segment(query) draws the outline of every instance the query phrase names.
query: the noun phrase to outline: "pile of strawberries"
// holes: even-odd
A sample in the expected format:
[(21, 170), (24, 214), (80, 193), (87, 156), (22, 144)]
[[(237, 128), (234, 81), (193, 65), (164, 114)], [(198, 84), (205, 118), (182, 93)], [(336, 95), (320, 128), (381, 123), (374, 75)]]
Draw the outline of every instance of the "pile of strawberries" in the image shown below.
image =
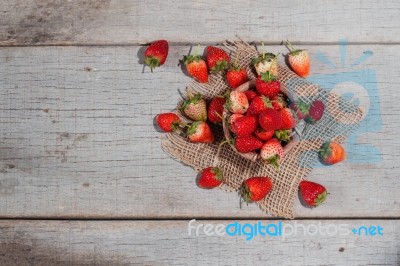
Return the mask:
[[(270, 53), (263, 53), (252, 61), (257, 77), (255, 81), (255, 89), (242, 90), (240, 86), (249, 81), (246, 69), (239, 67), (237, 62), (232, 62), (228, 54), (222, 49), (209, 45), (205, 50), (205, 58), (197, 54), (184, 56), (183, 61), (186, 67), (187, 72), (200, 83), (208, 82), (209, 74), (223, 73), (231, 89), (229, 93), (214, 98), (207, 102), (202, 95), (189, 93), (187, 98), (180, 107), (180, 111), (191, 123), (185, 123), (176, 113), (164, 113), (157, 115), (156, 121), (160, 129), (166, 132), (179, 131), (187, 136), (188, 140), (195, 143), (214, 143), (214, 136), (209, 123), (221, 125), (225, 123), (234, 136), (232, 145), (241, 153), (257, 152), (262, 160), (274, 166), (278, 169), (279, 163), (284, 154), (283, 146), (293, 138), (293, 131), (300, 120), (304, 120), (307, 124), (315, 124), (323, 117), (325, 106), (323, 101), (316, 100), (310, 104), (303, 102), (289, 102), (281, 90), (281, 83), (277, 80), (278, 72), (277, 55)], [(273, 188), (272, 178), (265, 177), (252, 177), (244, 181), (241, 190), (241, 194), (246, 202), (262, 200)], [(327, 190), (322, 185), (308, 181), (302, 181), (299, 186), (300, 193), (305, 204), (312, 207), (317, 206), (324, 201), (327, 195)], [(294, 50), (289, 42), (286, 43), (290, 51), (287, 55), (287, 60), (292, 70), (302, 77), (307, 77), (310, 72), (310, 63), (308, 53), (304, 50)], [(168, 42), (164, 40), (152, 42), (146, 51), (144, 63), (149, 66), (151, 70), (164, 64), (168, 54)], [(332, 141), (322, 144), (319, 154), (322, 164), (335, 164), (345, 159), (345, 151), (341, 145)], [(208, 167), (202, 171), (197, 183), (200, 187), (209, 189), (220, 186), (224, 179), (222, 171), (216, 167)]]

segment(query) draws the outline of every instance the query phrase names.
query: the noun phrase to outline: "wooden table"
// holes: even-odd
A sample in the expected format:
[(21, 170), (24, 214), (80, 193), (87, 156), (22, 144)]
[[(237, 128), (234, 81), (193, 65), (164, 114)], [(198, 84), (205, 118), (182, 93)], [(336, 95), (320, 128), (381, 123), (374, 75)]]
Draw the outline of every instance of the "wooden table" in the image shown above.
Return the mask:
[[(179, 264), (262, 265), (400, 265), (400, 213), (399, 162), (400, 150), (399, 133), (400, 5), (398, 1), (334, 1), (321, 2), (285, 0), (278, 3), (231, 1), (173, 1), (89, 0), (85, 1), (45, 0), (10, 1), (0, 0), (0, 219), (0, 265), (62, 265)], [(356, 140), (348, 143), (349, 157), (355, 158), (354, 150), (365, 144), (375, 147), (376, 154), (364, 153), (362, 162), (348, 161), (331, 168), (316, 168), (308, 179), (325, 184), (331, 193), (327, 203), (315, 209), (306, 209), (297, 202), (295, 207), (296, 219), (291, 221), (275, 220), (263, 213), (254, 205), (239, 207), (238, 194), (215, 190), (202, 190), (196, 187), (193, 170), (171, 159), (160, 147), (160, 135), (152, 123), (156, 114), (174, 109), (180, 97), (178, 91), (183, 91), (190, 80), (177, 65), (179, 59), (189, 51), (191, 44), (215, 44), (227, 39), (234, 39), (236, 34), (248, 41), (264, 41), (269, 51), (287, 53), (280, 41), (288, 39), (298, 46), (307, 48), (312, 58), (313, 76), (352, 72), (352, 78), (367, 80), (376, 94), (357, 95), (363, 100), (375, 104), (370, 111), (374, 121), (381, 121), (366, 126), (372, 129), (358, 135)], [(241, 223), (262, 221), (268, 223), (281, 221), (286, 224), (314, 225), (320, 223), (324, 226), (346, 224), (352, 227), (379, 225), (384, 228), (384, 236), (347, 235), (343, 236), (305, 236), (300, 234), (284, 238), (260, 237), (247, 241), (242, 237), (188, 236), (188, 222), (197, 218), (196, 223), (227, 224), (237, 221)], [(138, 62), (144, 51), (142, 44), (161, 38), (170, 40), (170, 53), (166, 64), (152, 73)], [(342, 38), (348, 40), (346, 61), (342, 62), (339, 43)], [(361, 54), (374, 55), (358, 65), (352, 65)], [(335, 66), (321, 63), (323, 53)], [(379, 160), (369, 162), (369, 155)]]

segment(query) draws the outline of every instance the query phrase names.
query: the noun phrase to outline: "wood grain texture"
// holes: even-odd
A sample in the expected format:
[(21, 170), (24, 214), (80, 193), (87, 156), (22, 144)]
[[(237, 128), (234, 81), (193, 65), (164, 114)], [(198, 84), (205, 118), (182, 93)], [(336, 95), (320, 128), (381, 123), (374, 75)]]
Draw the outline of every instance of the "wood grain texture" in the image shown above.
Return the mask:
[[(84, 221), (67, 222), (51, 221), (0, 221), (0, 261), (2, 265), (169, 265), (281, 265), (397, 265), (400, 261), (399, 253), (400, 221), (378, 220), (365, 221), (353, 220), (319, 221), (315, 220), (284, 222), (283, 226), (298, 226), (298, 234), (284, 237), (274, 236), (255, 236), (252, 240), (246, 241), (244, 236), (208, 236), (200, 229), (199, 237), (195, 235), (195, 229), (188, 235), (188, 221), (98, 221), (94, 222)], [(348, 229), (363, 226), (380, 226), (383, 230), (383, 236), (365, 236), (364, 232), (359, 236), (351, 233), (341, 236), (334, 234), (334, 228), (341, 224)], [(302, 225), (312, 232), (315, 226), (329, 228), (330, 235), (304, 236)], [(202, 224), (226, 225), (235, 221), (205, 221), (195, 221), (194, 225)], [(258, 221), (240, 221), (240, 223), (254, 223)], [(261, 221), (263, 225), (277, 221)]]
[(0, 45), (79, 44), (132, 44), (143, 43), (162, 38), (175, 42), (204, 43), (220, 42), (238, 35), (247, 40), (254, 41), (280, 42), (287, 39), (298, 42), (335, 42), (339, 39), (346, 38), (354, 42), (400, 42), (400, 2), (392, 0), (383, 2), (375, 0), (326, 1), (316, 4), (312, 1), (303, 1), (287, 0), (276, 3), (261, 1), (244, 2), (239, 0), (221, 1), (152, 1), (148, 2), (124, 0), (120, 1), (104, 0), (69, 1), (59, 0), (38, 0), (16, 1), (0, 0), (1, 21), (0, 26)]
[[(179, 97), (178, 89), (183, 91), (190, 80), (177, 65), (179, 58), (188, 52), (189, 46), (172, 47), (166, 65), (152, 73), (146, 69), (144, 73), (137, 57), (143, 53), (142, 47), (25, 47), (0, 49), (0, 164), (0, 217), (56, 217), (99, 218), (234, 217), (266, 217), (254, 205), (239, 207), (239, 199), (236, 193), (229, 193), (219, 190), (201, 190), (195, 186), (195, 172), (170, 158), (160, 148), (162, 133), (157, 132), (152, 121), (156, 114), (174, 109)], [(314, 170), (309, 179), (325, 184), (331, 194), (328, 203), (312, 211), (297, 204), (296, 217), (400, 217), (400, 193), (398, 184), (400, 147), (399, 136), (400, 121), (396, 117), (400, 112), (398, 105), (400, 94), (396, 93), (399, 86), (399, 46), (348, 46), (347, 67), (368, 49), (375, 54), (359, 66), (341, 68), (339, 46), (307, 46), (311, 54), (314, 74), (345, 73), (353, 71), (352, 78), (366, 80), (371, 84), (377, 84), (360, 70), (369, 69), (376, 75), (379, 99), (363, 94), (358, 95), (361, 100), (378, 101), (382, 126), (377, 130), (360, 134), (355, 142), (349, 144), (348, 150), (350, 157), (361, 142), (375, 146), (381, 157), (379, 163), (365, 163), (371, 154), (363, 154), (365, 160), (361, 164), (348, 161), (329, 169), (320, 167)], [(333, 68), (317, 61), (314, 56), (324, 52), (339, 68)], [(266, 49), (276, 52), (286, 50), (281, 46), (270, 46)]]

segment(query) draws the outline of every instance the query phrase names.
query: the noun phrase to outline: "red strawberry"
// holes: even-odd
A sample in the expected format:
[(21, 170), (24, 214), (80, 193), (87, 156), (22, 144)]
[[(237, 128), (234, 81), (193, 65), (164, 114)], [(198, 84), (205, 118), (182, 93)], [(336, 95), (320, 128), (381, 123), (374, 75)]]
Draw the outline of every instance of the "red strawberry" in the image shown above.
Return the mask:
[(197, 79), (199, 82), (204, 83), (208, 82), (208, 71), (206, 62), (198, 55), (189, 55), (184, 57), (184, 63), (188, 72), (192, 77)]
[(226, 74), (226, 79), (228, 84), (234, 89), (235, 89), (244, 83), (248, 81), (248, 77), (246, 69), (238, 66), (237, 62), (239, 58), (239, 53), (236, 57), (236, 58), (234, 63), (230, 65)]
[(208, 143), (212, 143), (214, 140), (214, 136), (210, 128), (206, 122), (200, 121), (196, 121), (190, 125), (187, 131), (188, 138), (193, 142)]
[(283, 108), (285, 109), (281, 109), (279, 112), (281, 116), (282, 122), (280, 129), (283, 130), (291, 129), (295, 127), (297, 123), (295, 114), (291, 112), (293, 111), (292, 110), (288, 108)]
[(257, 117), (253, 116), (245, 116), (237, 118), (233, 125), (234, 129), (235, 132), (237, 136), (246, 136), (250, 135), (257, 129), (258, 125), (258, 121)]
[(266, 141), (272, 138), (273, 137), (275, 132), (273, 131), (266, 131), (259, 127), (255, 132), (256, 137), (260, 139), (261, 140)]
[(258, 95), (255, 91), (251, 90), (248, 90), (244, 91), (244, 92), (249, 102), (251, 102), (252, 98), (253, 99)]
[(238, 152), (245, 153), (251, 152), (261, 148), (263, 146), (263, 142), (261, 141), (257, 138), (252, 135), (247, 135), (249, 136), (239, 136), (235, 138), (235, 142), (234, 144)]
[(309, 113), (310, 105), (301, 101), (297, 101), (299, 102), (295, 102), (291, 103), (289, 107), (296, 113), (298, 119), (301, 120), (305, 118), (308, 114)]
[(287, 104), (283, 97), (278, 95), (274, 98), (273, 98), (271, 102), (274, 109), (276, 110), (280, 110), (286, 107), (287, 105)]
[(246, 114), (249, 115), (257, 115), (261, 113), (263, 111), (269, 108), (272, 108), (272, 106), (271, 102), (267, 97), (263, 96), (256, 96), (251, 102), (248, 109)]
[(234, 89), (235, 89), (239, 86), (248, 81), (248, 76), (246, 71), (244, 68), (234, 67), (233, 66), (227, 71), (226, 75), (226, 79), (228, 84)]
[(222, 172), (219, 168), (215, 167), (208, 167), (203, 170), (198, 180), (198, 184), (201, 188), (205, 188), (209, 189), (217, 187), (222, 183)]
[(258, 75), (262, 75), (260, 74), (265, 72), (270, 71), (273, 75), (278, 76), (278, 70), (277, 57), (275, 54), (269, 53), (265, 53), (263, 52), (259, 57), (253, 58), (252, 63), (254, 66)]
[(245, 92), (235, 91), (231, 91), (228, 99), (226, 105), (230, 112), (235, 113), (244, 114), (247, 110), (249, 106), (249, 103), (245, 94), (243, 93)]
[(245, 116), (241, 114), (232, 114), (229, 118), (228, 122), (230, 130), (232, 131), (230, 132), (236, 133), (235, 123), (238, 118), (243, 117)]
[(269, 71), (260, 75), (256, 80), (255, 86), (258, 93), (267, 97), (270, 99), (274, 99), (278, 94), (280, 91), (280, 82), (276, 80), (275, 76), (273, 76)]
[(280, 129), (282, 124), (282, 119), (279, 113), (279, 112), (272, 108), (269, 108), (260, 113), (259, 118), (259, 123), (262, 128), (266, 131), (272, 131)]
[(317, 183), (312, 182), (303, 180), (305, 181), (300, 181), (299, 187), (302, 198), (307, 205), (311, 207), (316, 207), (325, 201), (328, 194), (325, 187)]
[(207, 117), (207, 108), (206, 103), (201, 94), (197, 93), (196, 95), (189, 95), (189, 98), (182, 103), (181, 109), (185, 115), (195, 121), (206, 121)]
[(266, 196), (272, 189), (273, 185), (272, 180), (268, 177), (252, 177), (244, 181), (243, 186), (242, 194), (246, 202), (254, 201), (259, 201), (266, 197)]
[(223, 71), (227, 68), (230, 61), (229, 55), (223, 50), (217, 47), (213, 46), (208, 46), (206, 49), (206, 57), (207, 65), (211, 73), (217, 73), (221, 71)]
[(290, 129), (288, 130), (278, 130), (274, 132), (275, 137), (280, 141), (289, 142), (292, 136), (292, 130)]
[(208, 107), (208, 118), (210, 122), (215, 123), (221, 123), (222, 121), (222, 116), (224, 108), (224, 105), (226, 101), (225, 98), (221, 97), (216, 97), (212, 99)]
[(322, 118), (325, 108), (325, 106), (323, 102), (319, 100), (316, 100), (311, 104), (308, 115), (306, 116), (305, 121), (308, 123), (313, 124), (320, 120)]
[(281, 144), (277, 139), (274, 138), (269, 140), (265, 143), (261, 149), (260, 155), (262, 159), (273, 165), (276, 169), (277, 167), (278, 169), (279, 161), (283, 156), (283, 148)]
[(178, 127), (181, 121), (179, 117), (174, 113), (164, 113), (157, 115), (156, 120), (158, 125), (163, 131), (167, 132), (171, 132), (175, 131)]
[(153, 73), (153, 69), (160, 66), (164, 64), (168, 55), (169, 46), (167, 41), (165, 40), (159, 40), (150, 44), (147, 48), (145, 52), (145, 55), (144, 64), (150, 67), (150, 68)]
[(309, 56), (306, 50), (295, 50), (292, 46), (288, 40), (287, 42), (287, 46), (290, 52), (288, 55), (288, 61), (290, 65), (294, 72), (301, 77), (305, 78), (305, 77), (309, 76), (310, 70), (310, 61)]
[(342, 161), (346, 159), (346, 153), (344, 148), (338, 143), (331, 141), (333, 142), (327, 142), (323, 143), (319, 152), (319, 156), (321, 160), (324, 164), (330, 165), (335, 164)]

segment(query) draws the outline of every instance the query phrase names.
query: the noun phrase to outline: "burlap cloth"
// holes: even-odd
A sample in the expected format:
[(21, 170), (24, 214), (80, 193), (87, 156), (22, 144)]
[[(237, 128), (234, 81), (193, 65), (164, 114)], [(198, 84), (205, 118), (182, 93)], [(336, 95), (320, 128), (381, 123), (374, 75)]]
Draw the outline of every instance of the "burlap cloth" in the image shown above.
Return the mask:
[[(216, 141), (212, 144), (201, 144), (189, 142), (186, 137), (175, 133), (168, 133), (162, 142), (163, 149), (175, 159), (192, 167), (197, 173), (208, 166), (218, 166), (223, 172), (223, 183), (220, 187), (228, 191), (238, 191), (244, 180), (253, 176), (267, 176), (273, 179), (273, 189), (265, 199), (256, 203), (263, 211), (273, 216), (288, 218), (294, 218), (293, 209), (294, 202), (297, 195), (299, 182), (309, 174), (318, 161), (318, 151), (323, 141), (332, 140), (343, 142), (357, 127), (363, 116), (362, 111), (345, 99), (299, 77), (285, 66), (279, 65), (279, 79), (283, 90), (291, 100), (300, 100), (309, 103), (316, 99), (324, 101), (326, 108), (323, 118), (314, 125), (309, 126), (299, 140), (292, 144), (293, 146), (280, 163), (279, 172), (271, 166), (261, 161), (253, 162), (244, 158), (238, 154), (228, 145), (219, 145), (224, 139), (222, 126), (211, 126), (216, 137)], [(255, 79), (251, 62), (252, 58), (258, 56), (259, 52), (252, 46), (240, 40), (235, 42), (227, 41), (222, 45), (230, 52), (231, 58), (236, 58), (238, 51), (239, 55), (238, 64), (246, 69), (250, 79)], [(230, 89), (222, 74), (210, 76), (209, 82), (205, 84), (193, 82), (188, 89), (201, 93), (205, 98), (210, 99), (218, 95), (222, 95)]]

